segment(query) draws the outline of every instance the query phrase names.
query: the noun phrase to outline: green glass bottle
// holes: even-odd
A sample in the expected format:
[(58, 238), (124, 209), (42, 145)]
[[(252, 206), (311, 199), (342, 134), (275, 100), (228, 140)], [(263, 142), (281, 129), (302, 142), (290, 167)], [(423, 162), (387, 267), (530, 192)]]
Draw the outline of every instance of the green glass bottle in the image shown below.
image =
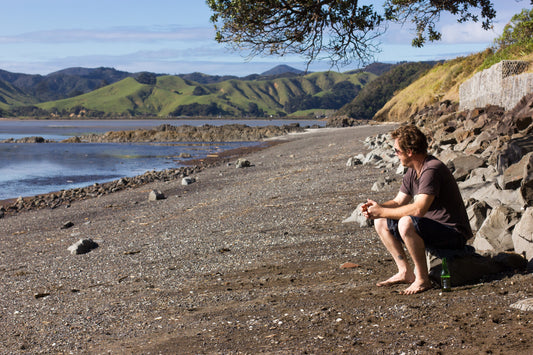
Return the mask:
[(446, 292), (450, 292), (451, 290), (451, 276), (448, 267), (446, 257), (442, 258), (442, 262), (441, 281), (442, 291)]

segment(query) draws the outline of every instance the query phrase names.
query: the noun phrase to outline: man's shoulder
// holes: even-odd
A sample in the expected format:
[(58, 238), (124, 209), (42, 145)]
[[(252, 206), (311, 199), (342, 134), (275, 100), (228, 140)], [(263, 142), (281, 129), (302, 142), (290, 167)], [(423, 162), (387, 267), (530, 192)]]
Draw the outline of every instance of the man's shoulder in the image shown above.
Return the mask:
[(446, 165), (440, 160), (434, 156), (432, 155), (428, 155), (425, 161), (424, 166), (427, 168), (439, 168), (446, 167)]

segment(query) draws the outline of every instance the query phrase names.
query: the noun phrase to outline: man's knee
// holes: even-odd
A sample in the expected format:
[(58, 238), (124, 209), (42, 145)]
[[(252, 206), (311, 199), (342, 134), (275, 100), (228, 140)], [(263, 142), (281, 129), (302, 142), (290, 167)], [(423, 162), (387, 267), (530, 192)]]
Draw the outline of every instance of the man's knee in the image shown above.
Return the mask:
[(398, 224), (398, 231), (400, 235), (403, 238), (405, 236), (412, 234), (412, 232), (416, 232), (413, 221), (410, 216), (404, 216), (399, 219)]
[(374, 227), (376, 231), (377, 231), (379, 235), (381, 231), (388, 231), (387, 220), (388, 219), (383, 218), (379, 218), (374, 220)]

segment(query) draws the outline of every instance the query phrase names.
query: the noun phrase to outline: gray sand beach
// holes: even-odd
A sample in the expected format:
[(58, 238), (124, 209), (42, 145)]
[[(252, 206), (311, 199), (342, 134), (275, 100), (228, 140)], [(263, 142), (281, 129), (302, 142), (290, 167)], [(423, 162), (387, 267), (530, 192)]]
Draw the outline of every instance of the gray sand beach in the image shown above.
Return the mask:
[[(378, 287), (374, 285), (395, 273), (394, 263), (372, 229), (343, 222), (366, 197), (379, 201), (394, 197), (400, 183), (378, 193), (370, 189), (380, 175), (396, 176), (371, 166), (346, 167), (347, 158), (367, 151), (363, 143), (365, 137), (391, 130), (390, 124), (333, 129), (325, 128), (279, 138), (281, 143), (246, 155), (252, 166), (237, 170), (234, 161), (205, 169), (194, 175), (196, 182), (183, 186), (180, 180), (157, 182), (56, 208), (22, 212), (0, 219), (0, 281), (3, 287), (0, 303), (0, 354), (72, 353), (161, 354), (351, 353), (388, 354), (488, 353), (523, 354), (533, 351), (533, 312), (522, 312), (509, 308), (510, 304), (533, 295), (533, 274), (504, 275), (478, 284), (460, 287), (445, 295), (437, 288), (411, 296), (397, 294), (406, 286)], [(99, 246), (87, 254), (73, 255), (66, 249), (85, 237), (94, 240)], [(149, 192), (155, 189), (165, 193), (166, 199), (149, 201)], [(354, 263), (351, 268), (340, 268), (346, 262)]]

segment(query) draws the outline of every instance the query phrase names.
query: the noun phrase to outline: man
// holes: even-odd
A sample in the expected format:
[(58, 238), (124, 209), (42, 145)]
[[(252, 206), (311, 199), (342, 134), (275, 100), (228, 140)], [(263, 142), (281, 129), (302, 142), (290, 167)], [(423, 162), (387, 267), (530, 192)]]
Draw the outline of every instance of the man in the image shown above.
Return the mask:
[[(458, 186), (449, 169), (441, 161), (427, 153), (428, 144), (426, 136), (415, 126), (407, 125), (399, 128), (391, 133), (394, 143), (394, 149), (403, 166), (409, 168), (404, 176), (400, 190), (394, 199), (380, 204), (370, 199), (361, 207), (366, 218), (374, 219), (375, 228), (383, 243), (392, 256), (398, 268), (398, 273), (386, 280), (378, 283), (377, 286), (385, 286), (402, 283), (411, 284), (401, 294), (413, 294), (422, 292), (432, 287), (425, 256), (425, 247), (431, 247), (441, 249), (462, 249), (472, 234), (466, 210)], [(404, 244), (414, 263), (414, 270), (408, 262), (402, 243)]]

